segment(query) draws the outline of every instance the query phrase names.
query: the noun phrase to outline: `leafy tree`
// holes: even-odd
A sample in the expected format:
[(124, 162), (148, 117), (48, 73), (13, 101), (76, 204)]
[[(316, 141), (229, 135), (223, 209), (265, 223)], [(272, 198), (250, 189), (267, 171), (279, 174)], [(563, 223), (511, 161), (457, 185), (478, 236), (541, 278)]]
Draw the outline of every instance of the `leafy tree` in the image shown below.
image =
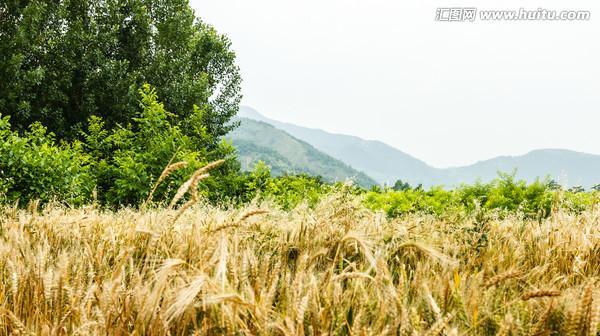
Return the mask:
[(580, 193), (585, 192), (585, 188), (581, 186), (576, 186), (569, 188), (569, 190), (568, 191), (572, 193)]
[(478, 207), (487, 203), (488, 197), (492, 188), (492, 184), (485, 184), (480, 181), (478, 181), (471, 185), (464, 185), (460, 186), (457, 190), (457, 196), (459, 201), (464, 207), (470, 211), (475, 211)]
[(596, 191), (600, 191), (600, 184), (598, 184), (594, 186), (591, 188)]
[(39, 121), (60, 138), (75, 138), (91, 115), (101, 116), (110, 130), (118, 123), (125, 125), (138, 113), (138, 88), (147, 82), (156, 87), (167, 110), (171, 111), (187, 123), (180, 128), (183, 133), (196, 132), (198, 127), (204, 127), (207, 137), (198, 146), (218, 147), (220, 137), (236, 126), (229, 120), (237, 111), (240, 99), (240, 76), (228, 39), (197, 18), (186, 0), (11, 0), (0, 3), (0, 111), (10, 115), (13, 127), (23, 133), (32, 122)]
[(560, 184), (557, 181), (553, 179), (551, 179), (547, 184), (548, 189), (553, 190), (560, 190), (562, 188)]
[(392, 188), (393, 190), (398, 191), (402, 191), (411, 190), (412, 188), (410, 184), (401, 180), (397, 180)]

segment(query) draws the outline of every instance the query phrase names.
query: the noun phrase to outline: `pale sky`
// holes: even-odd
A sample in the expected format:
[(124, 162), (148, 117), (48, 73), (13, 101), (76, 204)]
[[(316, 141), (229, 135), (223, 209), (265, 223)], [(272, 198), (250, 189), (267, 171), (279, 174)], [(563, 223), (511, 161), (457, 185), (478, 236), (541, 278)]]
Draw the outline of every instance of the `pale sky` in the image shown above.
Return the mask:
[[(243, 78), (243, 103), (256, 109), (267, 117), (300, 125), (382, 141), (438, 167), (459, 166), (500, 155), (520, 155), (537, 148), (564, 148), (600, 155), (600, 2), (596, 0), (544, 1), (522, 1), (336, 0), (191, 0), (197, 15), (231, 38)], [(518, 10), (522, 7), (529, 10), (589, 10), (592, 19), (585, 21), (454, 22), (435, 22), (437, 7), (476, 7), (480, 10)]]

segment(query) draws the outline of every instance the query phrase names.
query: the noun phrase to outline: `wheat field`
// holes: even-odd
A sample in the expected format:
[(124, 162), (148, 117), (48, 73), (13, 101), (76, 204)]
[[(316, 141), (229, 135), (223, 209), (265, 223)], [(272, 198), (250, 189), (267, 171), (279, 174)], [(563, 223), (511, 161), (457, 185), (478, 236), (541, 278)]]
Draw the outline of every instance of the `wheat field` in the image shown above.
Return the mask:
[(104, 211), (93, 208), (71, 209), (55, 205), (20, 210), (9, 207), (0, 209), (0, 334), (5, 335), (477, 335), (598, 335), (600, 315), (600, 211), (595, 209), (577, 215), (559, 212), (542, 221), (484, 215), (440, 219), (422, 214), (392, 220), (364, 208), (357, 197), (338, 192), (325, 198), (314, 209), (304, 205), (286, 212), (267, 202), (255, 202), (242, 209), (225, 209), (203, 204), (195, 204), (181, 213), (167, 209)]

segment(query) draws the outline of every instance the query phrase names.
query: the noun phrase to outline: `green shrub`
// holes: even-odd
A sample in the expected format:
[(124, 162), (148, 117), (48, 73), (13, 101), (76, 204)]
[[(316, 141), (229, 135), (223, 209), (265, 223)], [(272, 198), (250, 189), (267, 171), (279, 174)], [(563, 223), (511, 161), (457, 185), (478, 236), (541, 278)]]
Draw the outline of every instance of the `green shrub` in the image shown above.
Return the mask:
[(76, 141), (71, 143), (57, 143), (53, 134), (47, 132), (45, 127), (38, 123), (32, 124), (27, 132), (22, 136), (10, 130), (9, 118), (0, 116), (0, 193), (6, 202), (19, 202), (23, 204), (36, 199), (46, 202), (53, 200), (64, 201), (71, 205), (80, 205), (88, 202), (91, 198), (95, 183), (90, 167), (91, 157), (85, 153), (80, 142)]
[(295, 175), (281, 176), (270, 180), (264, 192), (265, 194), (274, 198), (285, 209), (290, 209), (296, 206), (306, 200), (310, 206), (314, 206), (321, 198), (324, 195), (331, 191), (331, 186), (326, 184), (319, 178), (302, 174), (300, 175)]
[[(321, 177), (316, 177), (304, 174), (292, 175), (285, 175), (272, 178), (270, 169), (264, 162), (259, 161), (251, 172), (244, 175), (243, 180), (243, 195), (240, 199), (246, 202), (250, 201), (258, 197), (261, 200), (270, 199), (283, 208), (287, 210), (295, 207), (304, 201), (308, 202), (309, 206), (313, 206), (325, 195), (332, 191), (338, 185), (329, 184), (323, 181)], [(353, 187), (357, 190), (361, 189)]]
[(396, 217), (411, 213), (425, 213), (437, 215), (469, 214), (493, 211), (501, 216), (511, 213), (519, 213), (530, 218), (544, 218), (550, 215), (553, 209), (558, 208), (579, 212), (588, 209), (598, 203), (598, 192), (575, 192), (559, 190), (555, 190), (550, 180), (538, 180), (529, 184), (522, 180), (516, 180), (514, 174), (506, 174), (500, 173), (498, 178), (489, 183), (478, 182), (472, 185), (462, 185), (454, 190), (448, 191), (438, 187), (432, 188), (428, 191), (418, 189), (404, 188), (398, 191), (388, 189), (384, 190), (374, 189), (367, 193), (364, 202), (369, 209), (384, 211), (389, 217)]
[[(210, 152), (203, 143), (207, 136), (204, 128), (199, 123), (194, 130), (188, 130), (186, 135), (178, 125), (174, 115), (166, 111), (163, 104), (158, 101), (156, 91), (147, 84), (140, 90), (141, 100), (141, 111), (131, 124), (113, 129), (111, 132), (105, 130), (103, 120), (97, 117), (90, 118), (88, 129), (84, 136), (87, 150), (94, 159), (93, 171), (97, 179), (99, 194), (103, 203), (113, 205), (140, 205), (146, 198), (167, 164), (183, 161), (187, 162), (187, 166), (174, 172), (160, 184), (154, 195), (158, 201), (168, 201), (191, 174), (214, 158), (227, 155), (231, 151), (225, 143)], [(202, 192), (206, 195), (210, 192), (210, 188), (203, 184)], [(192, 115), (197, 117), (203, 113), (197, 107)]]
[(441, 215), (451, 208), (455, 206), (455, 199), (452, 192), (447, 191), (439, 187), (435, 187), (427, 191), (420, 189), (406, 189), (402, 191), (387, 190), (382, 192), (372, 191), (368, 192), (365, 199), (365, 203), (367, 207), (373, 210), (383, 210), (389, 217), (397, 217), (405, 214), (418, 212), (432, 214)]

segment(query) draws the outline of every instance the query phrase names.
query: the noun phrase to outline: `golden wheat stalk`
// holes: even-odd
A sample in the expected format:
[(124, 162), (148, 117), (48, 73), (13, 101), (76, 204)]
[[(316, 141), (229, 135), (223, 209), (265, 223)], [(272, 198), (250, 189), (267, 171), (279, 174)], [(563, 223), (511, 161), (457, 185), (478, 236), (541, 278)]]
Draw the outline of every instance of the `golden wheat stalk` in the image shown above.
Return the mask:
[(7, 316), (12, 323), (13, 327), (12, 334), (17, 335), (35, 335), (35, 334), (29, 331), (25, 325), (12, 311), (4, 309), (0, 309), (0, 313), (3, 315)]
[(169, 208), (172, 209), (175, 204), (189, 191), (193, 198), (197, 197), (197, 185), (199, 181), (209, 177), (210, 176), (207, 172), (223, 164), (226, 161), (221, 159), (210, 163), (203, 167), (195, 171), (191, 176), (178, 190), (169, 205)]
[[(193, 193), (191, 199), (182, 205), (177, 212), (172, 222), (173, 224), (177, 222), (177, 221), (184, 212), (192, 206), (198, 201), (198, 195), (195, 193)], [(205, 178), (206, 178), (210, 175), (206, 174), (204, 174)]]
[(580, 301), (576, 308), (576, 310), (571, 314), (567, 324), (567, 336), (587, 336), (590, 332), (590, 325), (592, 321), (593, 301), (593, 295), (594, 285), (591, 281), (583, 290)]
[(440, 319), (437, 320), (427, 331), (424, 335), (425, 336), (436, 336), (440, 334), (443, 330), (447, 328), (450, 321), (454, 317), (453, 313), (448, 313), (444, 318)]
[(179, 188), (174, 197), (169, 205), (169, 208), (173, 208), (176, 203), (189, 191), (189, 192), (193, 199), (197, 197), (197, 183), (202, 180), (208, 178), (210, 175), (206, 173), (200, 173), (200, 170), (198, 170)]
[[(170, 204), (168, 209), (172, 209), (177, 202), (189, 191), (191, 195), (191, 199), (184, 204), (178, 211), (175, 216), (172, 222), (174, 225), (177, 221), (184, 212), (193, 205), (198, 202), (199, 198), (197, 191), (197, 184), (202, 180), (211, 176), (207, 173), (203, 173), (207, 170), (205, 167), (198, 170), (191, 176), (189, 180), (180, 187)], [(213, 162), (213, 167), (216, 166)], [(225, 161), (220, 160), (221, 163)]]
[(412, 249), (416, 250), (433, 259), (446, 266), (455, 266), (459, 263), (456, 260), (448, 256), (432, 247), (426, 245), (422, 243), (416, 242), (408, 242), (401, 244), (398, 248), (398, 250), (408, 249)]
[(256, 210), (252, 210), (245, 213), (239, 218), (237, 222), (240, 223), (251, 217), (258, 215), (267, 214), (269, 213), (269, 211), (262, 209), (258, 209)]
[(523, 272), (516, 270), (512, 270), (500, 274), (493, 277), (489, 279), (484, 283), (484, 287), (487, 288), (498, 285), (499, 284), (510, 279), (521, 277), (523, 274)]
[(195, 302), (201, 290), (206, 286), (209, 280), (207, 276), (203, 275), (199, 275), (194, 278), (188, 285), (179, 291), (174, 302), (170, 306), (166, 312), (167, 321), (171, 322), (183, 315), (186, 310), (193, 308)]
[(554, 307), (554, 299), (551, 299), (549, 304), (547, 308), (536, 323), (531, 329), (531, 331), (530, 335), (533, 336), (541, 336), (545, 334), (546, 334), (547, 328), (546, 329), (546, 324), (553, 311)]
[(552, 297), (556, 297), (562, 295), (561, 291), (557, 290), (538, 290), (534, 291), (531, 291), (526, 293), (522, 295), (522, 300), (526, 301), (535, 298)]
[(592, 306), (591, 308), (589, 322), (589, 328), (588, 335), (586, 336), (597, 336), (600, 328), (600, 302), (600, 298), (596, 297), (595, 299), (593, 298)]
[(332, 279), (335, 281), (340, 281), (348, 279), (366, 279), (374, 281), (374, 278), (369, 275), (365, 273), (357, 272), (347, 272), (337, 275)]
[(154, 194), (161, 182), (174, 172), (179, 169), (186, 167), (188, 163), (184, 161), (183, 161), (167, 165), (159, 177), (157, 181), (154, 185), (152, 189), (144, 203), (145, 204), (146, 204), (151, 201)]
[(208, 232), (213, 233), (223, 230), (229, 229), (231, 228), (238, 227), (247, 219), (254, 216), (268, 213), (270, 212), (266, 210), (262, 210), (258, 209), (260, 210), (253, 210), (248, 212), (241, 216), (239, 220), (230, 224), (222, 225), (214, 229), (210, 230), (208, 230)]

